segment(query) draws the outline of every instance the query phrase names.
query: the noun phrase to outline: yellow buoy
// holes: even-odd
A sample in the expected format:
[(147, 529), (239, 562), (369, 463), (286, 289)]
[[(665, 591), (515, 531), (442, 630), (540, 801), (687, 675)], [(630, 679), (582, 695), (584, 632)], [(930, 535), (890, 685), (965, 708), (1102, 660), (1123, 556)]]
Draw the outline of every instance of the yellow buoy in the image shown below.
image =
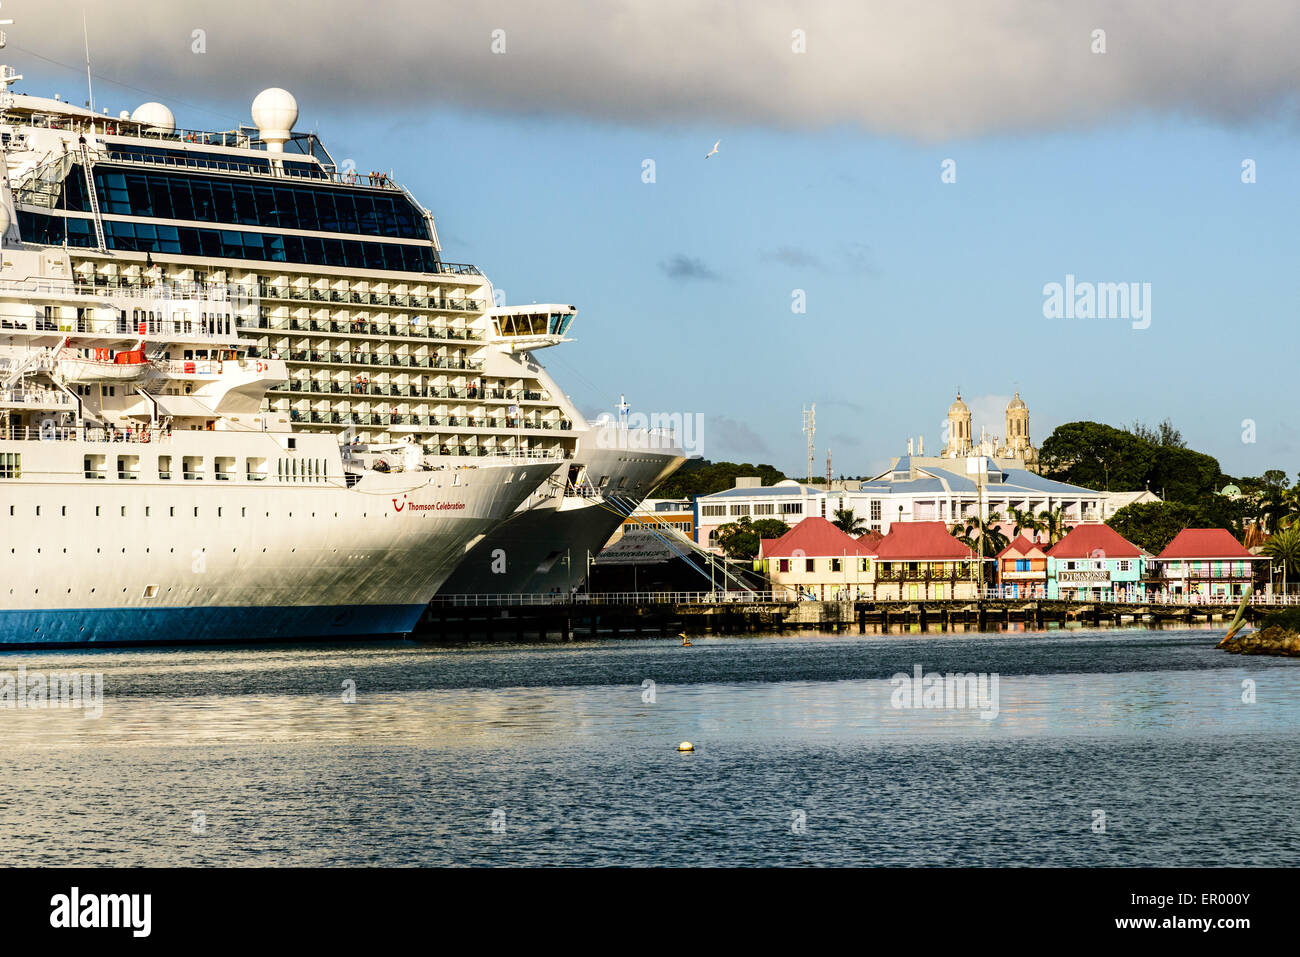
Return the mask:
[(678, 746), (677, 750), (680, 752), (694, 752), (694, 744), (688, 741), (683, 741)]

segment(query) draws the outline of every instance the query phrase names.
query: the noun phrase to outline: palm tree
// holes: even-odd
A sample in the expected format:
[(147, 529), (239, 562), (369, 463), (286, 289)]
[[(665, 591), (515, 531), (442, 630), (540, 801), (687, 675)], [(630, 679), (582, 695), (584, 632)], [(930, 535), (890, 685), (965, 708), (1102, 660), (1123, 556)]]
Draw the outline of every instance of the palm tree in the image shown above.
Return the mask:
[(1262, 553), (1272, 559), (1278, 560), (1282, 564), (1283, 578), (1282, 588), (1284, 596), (1287, 592), (1287, 573), (1300, 574), (1300, 525), (1293, 525), (1288, 528), (1275, 534), (1264, 543), (1261, 549)]
[(1034, 516), (1031, 510), (1027, 509), (1022, 510), (1014, 507), (1008, 507), (1009, 519), (1013, 524), (1013, 535), (1019, 536), (1023, 532), (1032, 532), (1035, 536), (1044, 529), (1043, 523), (1039, 518)]
[(991, 557), (999, 553), (1009, 544), (1009, 540), (998, 526), (1001, 516), (996, 512), (991, 512), (986, 520), (982, 520), (977, 516), (967, 517), (964, 526), (958, 525), (953, 527), (953, 535), (964, 544), (973, 549), (979, 550), (982, 541), (982, 553), (980, 557)]
[(1064, 506), (1059, 506), (1051, 511), (1045, 510), (1039, 513), (1038, 520), (1041, 524), (1041, 530), (1047, 534), (1049, 547), (1057, 542), (1072, 530), (1072, 526), (1068, 526), (1066, 523)]
[(853, 509), (835, 509), (834, 514), (833, 524), (842, 531), (854, 537), (863, 534), (868, 530), (866, 521), (856, 517)]
[(1294, 512), (1296, 503), (1292, 493), (1278, 486), (1273, 486), (1265, 493), (1259, 503), (1260, 514), (1263, 518), (1265, 530), (1271, 533), (1294, 524)]

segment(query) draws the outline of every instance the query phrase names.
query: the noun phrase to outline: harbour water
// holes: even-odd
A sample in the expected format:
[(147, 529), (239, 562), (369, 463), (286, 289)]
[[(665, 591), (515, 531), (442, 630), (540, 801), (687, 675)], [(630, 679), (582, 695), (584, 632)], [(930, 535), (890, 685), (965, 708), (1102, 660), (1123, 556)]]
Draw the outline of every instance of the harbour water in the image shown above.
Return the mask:
[[(1117, 630), (1042, 633), (700, 638), (688, 649), (675, 640), (577, 642), (561, 645), (446, 647), (391, 644), (0, 653), (0, 674), (103, 673), (103, 716), (91, 719), (75, 709), (0, 708), (0, 826), (9, 865), (1172, 865), (1296, 865), (1300, 860), (1295, 739), (1300, 729), (1300, 661), (1229, 656), (1213, 648), (1222, 630)], [(970, 708), (896, 708), (890, 677), (925, 670), (997, 675), (997, 717)], [(695, 753), (676, 752), (684, 738), (696, 743)]]

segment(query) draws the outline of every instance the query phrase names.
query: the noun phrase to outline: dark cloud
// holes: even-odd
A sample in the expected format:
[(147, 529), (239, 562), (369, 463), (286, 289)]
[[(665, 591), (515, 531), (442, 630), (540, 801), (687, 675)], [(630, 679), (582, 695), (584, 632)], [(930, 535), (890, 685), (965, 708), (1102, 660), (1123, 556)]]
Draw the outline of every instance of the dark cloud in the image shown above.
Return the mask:
[[(9, 0), (3, 15), (16, 18), (5, 60), (18, 69), (47, 69), (35, 54), (66, 64), (66, 92), (80, 103), (84, 80), (80, 14), (87, 10), (95, 72), (138, 88), (134, 91), (97, 83), (99, 98), (113, 110), (135, 106), (144, 90), (158, 91), (174, 106), (189, 100), (218, 105), (246, 120), (248, 102), (263, 86), (282, 85), (298, 95), (306, 120), (330, 111), (422, 112), (439, 105), (516, 114), (562, 114), (621, 124), (701, 122), (811, 129), (841, 125), (928, 141), (1011, 132), (1077, 128), (1151, 113), (1228, 123), (1290, 116), (1300, 90), (1300, 61), (1292, 49), (1300, 30), (1300, 5), (1291, 0), (1177, 0), (1045, 2), (1041, 0), (878, 0), (870, 4), (827, 0), (702, 3), (697, 0), (379, 0), (363, 7), (343, 0), (231, 0), (204, 4), (157, 0)], [(1105, 29), (1106, 53), (1092, 53), (1096, 29)], [(807, 52), (795, 53), (796, 35), (804, 38)], [(200, 29), (206, 53), (194, 53)]]
[(670, 258), (659, 263), (659, 267), (669, 278), (679, 281), (699, 280), (708, 281), (717, 281), (720, 277), (701, 260), (679, 253)]
[(772, 450), (765, 440), (745, 423), (721, 415), (707, 417), (707, 431), (704, 438), (707, 457), (715, 461), (727, 460), (739, 462), (752, 462), (772, 455)]
[(775, 250), (763, 254), (762, 258), (766, 261), (776, 262), (791, 267), (820, 269), (824, 268), (820, 259), (815, 255), (799, 247), (781, 246)]

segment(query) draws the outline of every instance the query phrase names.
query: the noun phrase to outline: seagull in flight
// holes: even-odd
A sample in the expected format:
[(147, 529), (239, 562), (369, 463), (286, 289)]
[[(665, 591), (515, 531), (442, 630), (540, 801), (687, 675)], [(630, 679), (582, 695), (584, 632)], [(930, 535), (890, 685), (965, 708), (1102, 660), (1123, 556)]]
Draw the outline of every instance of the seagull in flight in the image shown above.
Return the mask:
[(710, 152), (706, 154), (706, 159), (719, 152), (720, 140), (717, 140), (714, 145)]

